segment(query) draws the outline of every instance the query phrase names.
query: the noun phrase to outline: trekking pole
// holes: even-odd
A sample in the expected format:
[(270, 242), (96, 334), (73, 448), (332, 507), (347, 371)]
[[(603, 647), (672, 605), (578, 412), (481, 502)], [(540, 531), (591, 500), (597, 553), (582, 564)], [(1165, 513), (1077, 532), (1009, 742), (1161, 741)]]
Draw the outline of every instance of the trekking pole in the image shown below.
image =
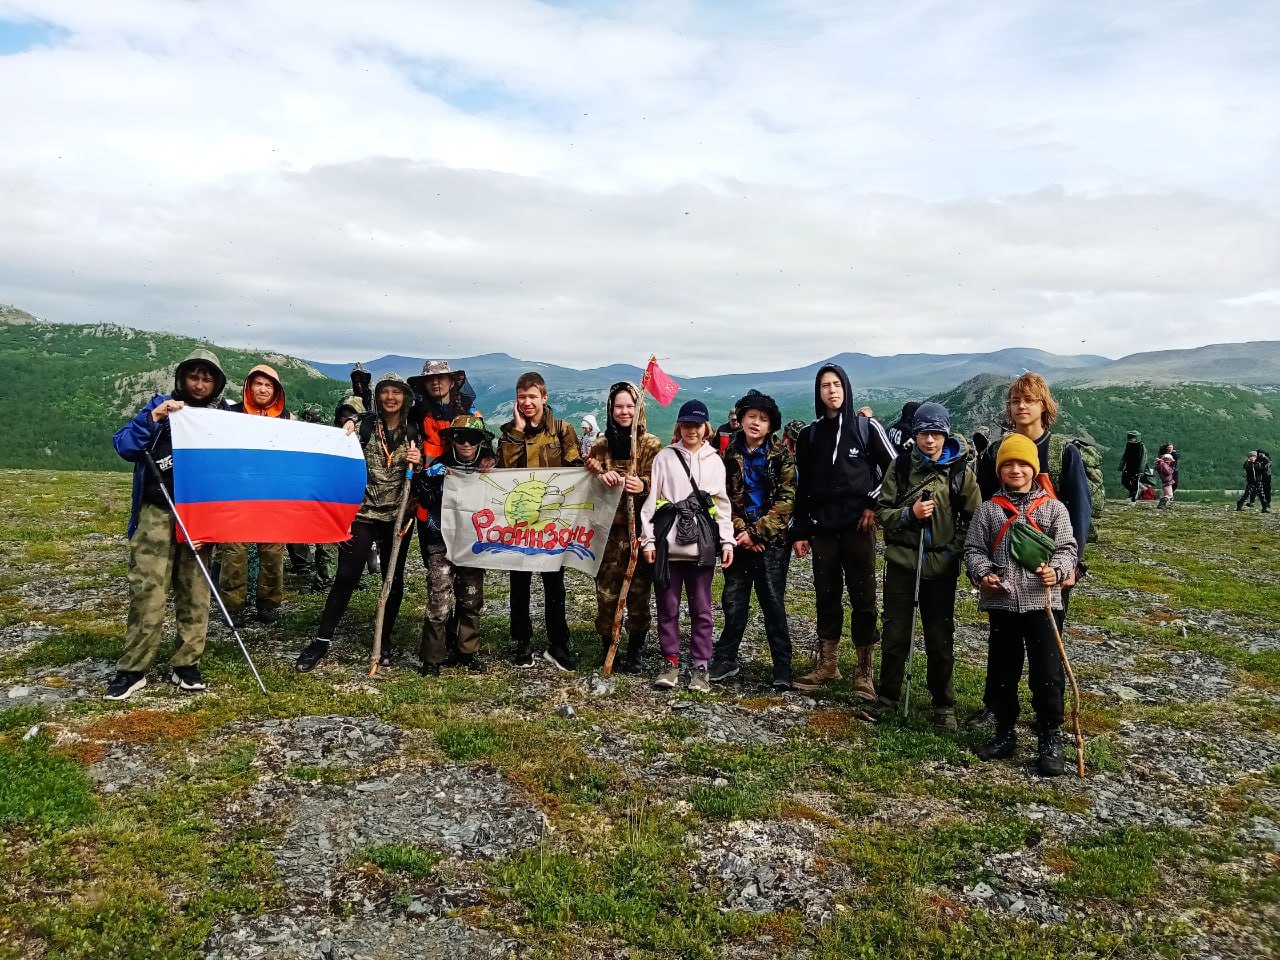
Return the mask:
[(188, 532), (172, 498), (163, 481), (163, 477), (149, 450), (144, 450), (145, 458), (153, 476), (164, 496), (171, 513), (186, 542), (191, 549), (198, 568), (206, 581), (227, 625), (231, 630), (254, 678), (264, 695), (267, 695), (267, 691), (244, 643), (197, 548)]
[(1085, 774), (1084, 747), (1079, 712), (1080, 695), (1078, 687), (1051, 605), (1051, 591), (1046, 587), (1045, 596), (1045, 608), (1057, 642), (1058, 648), (1066, 673), (1071, 685), (1073, 694), (1072, 715), (1073, 729), (1077, 752), (1077, 767), (1078, 777), (1083, 779)]
[[(916, 629), (916, 621), (919, 609), (919, 600), (923, 561), (926, 528), (922, 526), (919, 536), (917, 563), (916, 567), (906, 672), (904, 697), (902, 702), (901, 713), (904, 718), (908, 716), (914, 667), (914, 640)], [(927, 490), (921, 494), (921, 501), (931, 500), (932, 492)]]
[[(610, 643), (601, 671), (604, 677), (610, 678), (620, 639), (621, 626), (640, 551), (633, 495), (626, 491), (624, 482), (623, 494), (627, 507), (630, 553), (615, 610)], [(630, 431), (631, 447), (631, 457), (626, 474), (627, 478), (634, 475), (638, 450), (636, 449), (638, 425), (644, 407), (646, 388), (649, 375), (647, 366), (639, 388), (639, 405), (633, 418)], [(651, 356), (651, 364), (656, 358)]]
[(408, 532), (408, 525), (403, 524), (409, 501), (413, 475), (413, 465), (408, 465), (405, 476), (401, 497), (392, 531), (391, 549), (387, 563), (383, 570), (383, 578), (375, 620), (371, 660), (368, 676), (372, 677), (376, 675), (381, 654), (381, 638), (386, 606), (399, 564), (400, 542)]

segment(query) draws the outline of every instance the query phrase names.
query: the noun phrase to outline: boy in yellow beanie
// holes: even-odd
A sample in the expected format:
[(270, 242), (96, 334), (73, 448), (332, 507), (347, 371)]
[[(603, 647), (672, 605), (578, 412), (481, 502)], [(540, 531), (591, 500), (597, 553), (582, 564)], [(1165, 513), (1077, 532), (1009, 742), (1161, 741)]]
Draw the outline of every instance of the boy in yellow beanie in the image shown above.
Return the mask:
[[(985, 703), (997, 721), (994, 739), (976, 752), (984, 761), (1012, 756), (1017, 742), (1015, 728), (1019, 711), (1018, 690), (1025, 654), (1038, 732), (1038, 771), (1045, 776), (1060, 775), (1064, 770), (1060, 728), (1063, 722), (1064, 674), (1052, 625), (1044, 606), (1047, 590), (1054, 610), (1062, 607), (1060, 584), (1076, 571), (1077, 547), (1065, 506), (1034, 481), (1041, 470), (1035, 442), (1020, 434), (1010, 434), (1001, 442), (995, 462), (1000, 488), (994, 497), (980, 506), (971, 521), (965, 544), (965, 565), (971, 581), (980, 589), (979, 608), (988, 611), (990, 628)], [(1051, 557), (1033, 571), (1020, 566), (1011, 553), (1013, 523), (1026, 522), (1054, 541)]]

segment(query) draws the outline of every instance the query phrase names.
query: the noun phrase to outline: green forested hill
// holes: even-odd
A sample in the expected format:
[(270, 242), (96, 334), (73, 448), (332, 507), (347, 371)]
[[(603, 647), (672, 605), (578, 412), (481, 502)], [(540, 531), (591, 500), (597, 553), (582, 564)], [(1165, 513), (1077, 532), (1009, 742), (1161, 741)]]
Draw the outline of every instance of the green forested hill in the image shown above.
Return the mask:
[(171, 391), (173, 367), (197, 345), (212, 346), (228, 376), (227, 396), (238, 401), (245, 374), (257, 363), (268, 362), (280, 372), (292, 410), (314, 401), (331, 410), (345, 386), (323, 375), (299, 360), (277, 354), (230, 350), (190, 338), (135, 330), (114, 325), (76, 326), (40, 322), (9, 307), (0, 316), (0, 421), (5, 424), (5, 442), (0, 447), (0, 467), (44, 467), (62, 469), (128, 469), (110, 444), (113, 432), (153, 394)]
[[(1180, 486), (1190, 489), (1233, 489), (1242, 486), (1242, 463), (1248, 450), (1261, 447), (1275, 453), (1280, 450), (1280, 387), (1249, 388), (1211, 384), (1191, 383), (1169, 386), (1054, 387), (1060, 406), (1059, 430), (1094, 441), (1103, 451), (1108, 493), (1119, 495), (1118, 465), (1127, 430), (1141, 431), (1150, 461), (1164, 442), (1173, 442), (1180, 451)], [(976, 429), (988, 430), (990, 436), (999, 436), (999, 428), (991, 432), (1001, 413), (1008, 380), (983, 375), (933, 398), (952, 409), (955, 428), (969, 434)]]

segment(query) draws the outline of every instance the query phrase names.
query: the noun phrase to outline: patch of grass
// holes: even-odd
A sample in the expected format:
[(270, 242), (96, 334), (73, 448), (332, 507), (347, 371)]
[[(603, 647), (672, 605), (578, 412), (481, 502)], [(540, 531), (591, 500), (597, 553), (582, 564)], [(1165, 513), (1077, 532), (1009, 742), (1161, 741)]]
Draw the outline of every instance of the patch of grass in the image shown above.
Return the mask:
[(1024, 845), (1030, 828), (1029, 822), (1017, 817), (993, 815), (976, 822), (955, 822), (921, 830), (877, 824), (851, 830), (832, 841), (832, 852), (873, 884), (888, 885), (909, 881), (920, 884), (943, 881), (976, 868), (986, 853), (1008, 851)]
[(689, 799), (694, 809), (708, 819), (726, 821), (767, 818), (777, 813), (778, 809), (774, 791), (750, 777), (743, 780), (719, 787), (712, 785), (695, 786), (689, 792)]
[(1177, 859), (1190, 843), (1190, 836), (1184, 832), (1169, 829), (1126, 826), (1115, 828), (1066, 844), (1052, 852), (1064, 873), (1055, 883), (1055, 888), (1063, 895), (1080, 899), (1107, 899), (1125, 904), (1141, 902), (1155, 891), (1159, 882), (1162, 862)]
[(333, 766), (322, 766), (294, 765), (287, 768), (286, 775), (304, 782), (338, 786), (347, 783), (351, 778), (351, 771), (344, 768)]
[(0, 710), (0, 732), (17, 731), (25, 731), (32, 726), (45, 720), (49, 716), (46, 708), (40, 705), (25, 705), (4, 710)]
[(356, 860), (373, 864), (386, 872), (406, 875), (415, 879), (423, 879), (430, 875), (435, 866), (443, 859), (443, 855), (438, 852), (421, 848), (412, 844), (396, 844), (394, 845), (371, 845), (361, 848), (356, 854)]
[(468, 761), (492, 757), (510, 748), (512, 744), (506, 733), (495, 725), (484, 721), (460, 721), (442, 725), (435, 733), (441, 748), (451, 760)]
[(1085, 744), (1085, 758), (1086, 770), (1098, 773), (1117, 773), (1123, 769), (1124, 764), (1117, 745), (1110, 736), (1098, 736), (1091, 739)]
[(94, 808), (90, 782), (81, 764), (50, 750), (50, 739), (42, 734), (15, 745), (0, 743), (0, 826), (25, 825), (51, 829), (82, 823), (87, 820)]

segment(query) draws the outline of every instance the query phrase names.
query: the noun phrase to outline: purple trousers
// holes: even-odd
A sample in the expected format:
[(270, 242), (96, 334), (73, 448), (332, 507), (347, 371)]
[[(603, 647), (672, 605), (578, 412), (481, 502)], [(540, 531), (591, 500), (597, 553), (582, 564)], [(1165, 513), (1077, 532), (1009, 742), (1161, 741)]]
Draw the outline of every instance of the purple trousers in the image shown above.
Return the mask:
[(691, 624), (690, 652), (692, 664), (696, 667), (708, 665), (712, 657), (714, 625), (712, 606), (712, 585), (715, 567), (701, 567), (692, 561), (671, 560), (669, 564), (670, 582), (665, 586), (655, 586), (657, 613), (658, 636), (662, 655), (667, 658), (678, 658), (680, 650), (680, 604), (682, 588), (687, 595)]

